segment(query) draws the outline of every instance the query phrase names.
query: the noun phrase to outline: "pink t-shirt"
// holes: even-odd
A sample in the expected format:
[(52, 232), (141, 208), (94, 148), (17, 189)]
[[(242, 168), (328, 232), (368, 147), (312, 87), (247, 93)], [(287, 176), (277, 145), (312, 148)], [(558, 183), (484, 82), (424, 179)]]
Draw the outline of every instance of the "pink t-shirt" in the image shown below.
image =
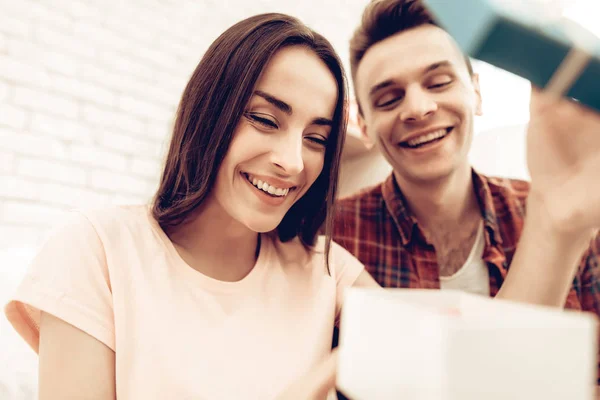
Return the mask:
[(283, 244), (264, 235), (256, 265), (245, 278), (237, 282), (224, 282), (207, 277), (188, 266), (144, 206), (118, 207), (109, 210), (73, 213), (69, 221), (52, 235), (35, 259), (12, 301), (5, 307), (7, 318), (32, 348), (38, 352), (40, 310), (54, 315), (84, 331), (116, 352), (116, 389), (118, 399), (269, 399), (275, 396), (329, 352), (335, 318), (339, 315), (343, 289), (352, 285), (364, 267), (336, 243), (331, 250), (331, 276), (326, 271), (322, 251), (309, 255), (297, 240)]

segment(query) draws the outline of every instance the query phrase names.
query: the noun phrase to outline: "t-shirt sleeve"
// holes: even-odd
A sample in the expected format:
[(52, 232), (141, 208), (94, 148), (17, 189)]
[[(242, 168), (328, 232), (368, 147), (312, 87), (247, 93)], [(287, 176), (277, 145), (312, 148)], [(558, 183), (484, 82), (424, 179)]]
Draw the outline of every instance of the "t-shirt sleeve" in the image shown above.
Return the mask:
[(114, 350), (115, 348), (113, 307), (111, 288), (104, 247), (92, 223), (80, 212), (69, 213), (68, 220), (52, 233), (35, 257), (17, 291), (5, 308), (7, 318), (16, 330), (37, 353), (39, 349), (39, 329), (40, 315), (42, 311), (53, 315), (85, 332)]
[(344, 298), (344, 290), (348, 287), (352, 286), (361, 273), (364, 271), (364, 265), (350, 253), (340, 245), (332, 241), (330, 251), (330, 267), (332, 274), (336, 281), (337, 290), (336, 293), (336, 324), (338, 323)]

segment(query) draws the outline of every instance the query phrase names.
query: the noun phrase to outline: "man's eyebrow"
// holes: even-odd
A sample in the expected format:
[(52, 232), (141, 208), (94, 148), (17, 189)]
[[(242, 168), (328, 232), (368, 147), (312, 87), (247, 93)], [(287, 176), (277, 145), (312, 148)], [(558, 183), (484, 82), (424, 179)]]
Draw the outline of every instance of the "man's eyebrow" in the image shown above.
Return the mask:
[[(443, 67), (450, 67), (454, 64), (447, 60), (436, 62), (424, 68), (422, 72), (422, 75)], [(391, 79), (387, 79), (373, 86), (370, 90), (369, 95), (371, 96), (380, 90), (392, 85), (395, 82)]]
[(255, 90), (254, 94), (259, 96), (285, 113), (289, 115), (293, 113), (292, 107), (283, 101), (269, 94), (259, 90)]
[(447, 60), (443, 60), (432, 64), (425, 68), (424, 67), (423, 74), (424, 74), (428, 73), (437, 69), (445, 67), (450, 67), (454, 64)]
[(393, 80), (389, 79), (384, 81), (383, 81), (375, 85), (370, 89), (369, 96), (371, 96), (377, 92), (378, 91), (392, 85), (393, 84)]

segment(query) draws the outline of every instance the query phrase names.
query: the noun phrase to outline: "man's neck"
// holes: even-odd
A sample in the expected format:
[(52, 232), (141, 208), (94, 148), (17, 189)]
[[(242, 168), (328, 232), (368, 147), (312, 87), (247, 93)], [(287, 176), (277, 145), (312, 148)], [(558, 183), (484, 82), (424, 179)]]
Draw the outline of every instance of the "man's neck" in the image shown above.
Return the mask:
[(401, 189), (411, 211), (415, 216), (421, 227), (426, 231), (454, 229), (459, 226), (472, 225), (473, 220), (480, 214), (479, 207), (472, 181), (471, 169), (469, 165), (437, 181), (426, 182), (406, 180), (395, 173), (396, 180)]

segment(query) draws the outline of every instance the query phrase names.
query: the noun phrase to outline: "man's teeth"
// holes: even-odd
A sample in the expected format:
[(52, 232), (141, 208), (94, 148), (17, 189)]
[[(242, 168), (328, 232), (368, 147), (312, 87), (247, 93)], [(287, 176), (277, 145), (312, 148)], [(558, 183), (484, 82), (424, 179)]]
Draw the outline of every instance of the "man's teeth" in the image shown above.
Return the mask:
[(440, 138), (446, 135), (447, 131), (446, 129), (441, 129), (436, 131), (435, 131), (418, 137), (407, 142), (408, 145), (412, 147), (420, 145)]
[(256, 187), (272, 195), (276, 196), (280, 196), (282, 197), (287, 195), (290, 189), (288, 188), (284, 189), (275, 187), (268, 184), (268, 183), (256, 178), (247, 175), (248, 180)]

